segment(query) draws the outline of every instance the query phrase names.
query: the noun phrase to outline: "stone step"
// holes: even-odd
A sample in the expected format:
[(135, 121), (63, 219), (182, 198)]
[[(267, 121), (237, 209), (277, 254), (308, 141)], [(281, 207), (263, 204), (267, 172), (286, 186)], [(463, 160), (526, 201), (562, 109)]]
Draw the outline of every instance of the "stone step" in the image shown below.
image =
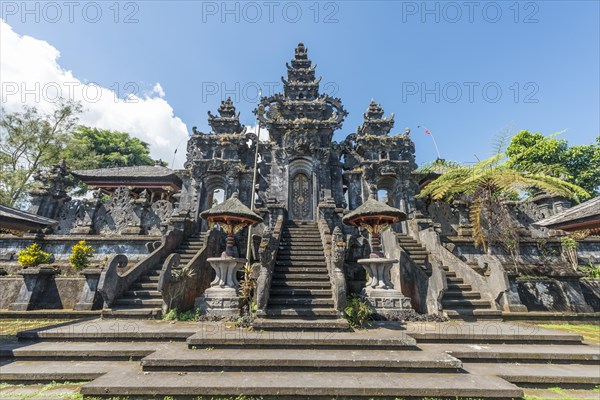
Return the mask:
[(287, 318), (296, 318), (301, 317), (305, 319), (314, 318), (312, 319), (327, 318), (337, 318), (338, 312), (332, 308), (320, 308), (307, 306), (287, 307), (269, 305), (265, 311), (266, 318), (274, 318), (274, 317), (286, 319)]
[(448, 277), (455, 277), (457, 276), (455, 272), (447, 271), (445, 271), (445, 276)]
[(326, 274), (328, 273), (326, 268), (322, 266), (302, 267), (293, 267), (276, 265), (274, 268), (274, 273), (299, 273), (322, 274)]
[(315, 298), (305, 297), (293, 297), (287, 298), (271, 297), (269, 300), (269, 305), (289, 305), (291, 306), (296, 305), (315, 306), (319, 306), (321, 307), (326, 306), (333, 307), (334, 303), (332, 299)]
[(154, 282), (142, 283), (138, 281), (132, 285), (132, 289), (138, 290), (139, 289), (152, 289), (156, 290), (157, 288), (157, 283)]
[(521, 389), (497, 377), (450, 373), (368, 372), (358, 374), (354, 372), (305, 372), (299, 377), (297, 371), (275, 371), (268, 373), (260, 371), (225, 372), (191, 372), (183, 374), (176, 372), (144, 372), (132, 365), (126, 370), (113, 371), (83, 386), (80, 392), (85, 396), (102, 396), (155, 397), (172, 396), (176, 397), (213, 396), (225, 397), (232, 396), (271, 396), (275, 398), (290, 398), (305, 399), (310, 397), (345, 398), (400, 397), (420, 398), (424, 395), (431, 397), (458, 398), (521, 398), (523, 394)]
[(270, 288), (270, 297), (272, 298), (280, 296), (304, 296), (321, 297), (332, 298), (332, 290), (308, 289), (290, 289)]
[(474, 319), (501, 319), (502, 315), (502, 312), (498, 310), (483, 309), (469, 308), (456, 308), (452, 309), (444, 309), (444, 311), (449, 318), (456, 319)]
[(447, 277), (447, 282), (449, 283), (460, 284), (464, 283), (464, 280), (462, 278), (456, 277)]
[(423, 249), (424, 250), (409, 250), (411, 251), (406, 250), (408, 254), (412, 257), (417, 257), (419, 256), (424, 257), (430, 255), (428, 254), (430, 253)]
[(138, 280), (138, 282), (143, 283), (155, 282), (157, 283), (159, 279), (159, 275), (145, 275)]
[(295, 288), (306, 289), (313, 289), (326, 288), (330, 290), (331, 286), (329, 281), (314, 281), (310, 282), (304, 281), (292, 281), (273, 279), (271, 287), (297, 289)]
[(473, 299), (446, 299), (442, 298), (442, 305), (443, 309), (448, 308), (454, 309), (459, 308), (486, 308), (488, 309), (492, 307), (489, 301), (480, 299), (479, 300)]
[(72, 382), (93, 380), (116, 368), (125, 366), (130, 363), (133, 366), (140, 364), (138, 362), (120, 361), (85, 361), (81, 360), (75, 361), (24, 361), (20, 360), (6, 364), (2, 366), (1, 380), (6, 383), (10, 382), (21, 383), (25, 382), (38, 383), (57, 381), (70, 381)]
[(507, 381), (515, 384), (524, 385), (550, 385), (554, 387), (564, 385), (585, 385), (593, 387), (600, 384), (600, 368), (577, 364), (571, 365), (560, 364), (556, 365), (546, 363), (542, 364), (497, 363), (464, 363), (464, 369), (471, 373), (494, 375)]
[(443, 298), (444, 299), (461, 299), (461, 298), (465, 299), (469, 298), (470, 299), (480, 299), (481, 297), (480, 293), (475, 291), (448, 290), (450, 291), (445, 292)]
[(324, 261), (325, 259), (324, 255), (323, 250), (319, 248), (320, 249), (306, 250), (301, 250), (295, 249), (291, 250), (279, 250), (276, 257), (281, 258), (296, 257), (301, 256), (315, 258), (319, 258)]
[(10, 358), (14, 358), (18, 360), (34, 360), (55, 361), (59, 360), (68, 361), (72, 361), (82, 359), (89, 361), (95, 361), (140, 360), (145, 357), (164, 347), (166, 344), (147, 342), (131, 342), (127, 343), (119, 342), (100, 342), (92, 341), (84, 342), (70, 341), (68, 342), (50, 342), (26, 343), (22, 342), (15, 344), (0, 346), (0, 357)]
[(400, 370), (414, 370), (427, 372), (455, 370), (463, 366), (460, 361), (442, 351), (436, 352), (426, 352), (411, 350), (343, 349), (247, 349), (243, 351), (236, 349), (225, 349), (199, 348), (192, 350), (181, 344), (173, 344), (144, 358), (141, 363), (143, 371), (204, 371), (217, 370), (222, 371), (241, 370), (254, 371), (258, 370), (269, 371), (298, 370), (304, 373), (311, 370), (315, 371), (332, 370), (337, 371), (345, 369), (374, 371), (383, 369)]
[[(545, 329), (538, 326), (492, 321), (486, 321), (474, 323), (467, 323), (451, 321), (444, 323), (406, 323), (404, 332), (420, 343), (440, 343), (449, 344), (464, 343), (477, 346), (481, 344), (538, 344), (542, 345), (559, 344), (582, 345), (582, 336), (555, 330)], [(482, 310), (482, 312), (490, 312), (490, 310)]]
[(161, 296), (161, 292), (157, 290), (130, 290), (126, 292), (125, 292), (123, 296), (126, 297), (143, 297), (162, 298)]
[(320, 318), (308, 319), (304, 318), (300, 319), (279, 319), (272, 319), (268, 318), (264, 319), (258, 318), (253, 323), (253, 328), (258, 330), (271, 331), (293, 331), (328, 332), (344, 332), (349, 330), (349, 323), (344, 319), (334, 319)]
[(530, 344), (526, 346), (515, 344), (489, 344), (485, 345), (457, 344), (445, 344), (422, 344), (418, 346), (424, 351), (444, 351), (464, 362), (491, 362), (548, 363), (565, 363), (594, 364), (600, 363), (600, 346), (596, 345), (546, 345)]
[(145, 319), (156, 319), (162, 317), (162, 312), (161, 308), (153, 307), (144, 307), (134, 306), (130, 307), (122, 306), (116, 306), (112, 308), (102, 310), (102, 317), (108, 319)]
[(314, 274), (292, 273), (273, 273), (273, 280), (299, 281), (309, 281), (307, 282), (316, 281), (325, 281), (329, 282), (329, 275), (325, 273), (323, 274)]
[(312, 261), (316, 263), (324, 263), (325, 261), (325, 257), (321, 254), (320, 256), (308, 255), (293, 255), (277, 254), (277, 261)]
[(276, 266), (300, 267), (317, 267), (326, 269), (326, 265), (325, 262), (320, 263), (316, 262), (308, 261), (299, 261), (293, 260), (295, 261), (287, 260), (276, 260), (275, 263)]
[(147, 298), (118, 298), (114, 303), (115, 306), (130, 306), (153, 307), (162, 307), (162, 298), (155, 299)]
[(458, 284), (448, 283), (448, 285), (447, 286), (449, 291), (471, 291), (471, 285), (462, 283)]

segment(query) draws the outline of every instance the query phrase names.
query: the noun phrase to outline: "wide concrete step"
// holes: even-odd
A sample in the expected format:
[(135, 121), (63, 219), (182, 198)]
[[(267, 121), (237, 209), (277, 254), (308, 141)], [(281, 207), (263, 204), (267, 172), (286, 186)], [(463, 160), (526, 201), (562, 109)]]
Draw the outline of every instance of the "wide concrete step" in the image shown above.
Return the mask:
[(265, 311), (267, 318), (296, 318), (301, 317), (304, 319), (319, 319), (337, 317), (339, 312), (330, 307), (326, 307), (322, 308), (318, 307), (312, 307), (308, 305), (299, 305), (294, 307), (277, 305), (267, 307)]
[(129, 364), (133, 366), (140, 364), (136, 361), (85, 361), (81, 360), (75, 361), (24, 361), (20, 360), (3, 365), (1, 369), (1, 379), (3, 383), (16, 382), (27, 382), (36, 383), (58, 381), (86, 381), (95, 379), (116, 368), (125, 366)]
[(153, 319), (160, 318), (162, 314), (161, 308), (155, 307), (126, 306), (125, 306), (116, 306), (112, 308), (102, 310), (102, 317), (108, 319)]
[(335, 305), (332, 299), (317, 298), (303, 297), (290, 297), (286, 298), (274, 297), (269, 298), (269, 305), (283, 305), (294, 306), (298, 305), (307, 306), (332, 307)]
[(492, 307), (489, 301), (480, 299), (479, 300), (473, 299), (448, 299), (442, 298), (442, 304), (443, 308), (457, 309), (468, 308), (484, 308), (488, 309)]
[(284, 351), (291, 348), (314, 349), (365, 349), (416, 350), (416, 340), (402, 332), (395, 329), (372, 329), (353, 332), (343, 331), (332, 334), (323, 334), (299, 330), (294, 332), (265, 332), (258, 330), (249, 331), (244, 328), (236, 328), (232, 330), (224, 330), (219, 328), (219, 324), (213, 323), (204, 323), (197, 327), (197, 332), (186, 340), (189, 347), (198, 349), (205, 348), (233, 348), (238, 349), (261, 348), (276, 348)]
[(289, 280), (273, 279), (271, 286), (272, 288), (276, 287), (277, 288), (289, 288), (294, 289), (298, 288), (303, 289), (317, 289), (321, 288), (321, 289), (325, 288), (330, 289), (331, 285), (329, 281), (299, 281)]
[(555, 365), (546, 363), (542, 364), (497, 363), (464, 363), (464, 369), (469, 372), (473, 373), (494, 375), (503, 379), (509, 382), (521, 385), (527, 384), (546, 385), (558, 386), (563, 385), (586, 385), (592, 387), (600, 384), (600, 367), (596, 366), (574, 364), (570, 365), (560, 364)]
[(128, 372), (116, 371), (109, 373), (82, 387), (80, 392), (85, 396), (250, 396), (262, 396), (306, 398), (310, 396), (327, 397), (371, 398), (376, 396), (403, 397), (417, 397), (430, 396), (434, 397), (509, 398), (521, 398), (523, 394), (521, 389), (499, 378), (450, 373), (369, 372), (358, 373), (352, 372), (303, 372), (300, 377), (297, 371), (275, 371), (267, 373), (260, 371), (226, 372), (190, 372), (183, 374), (176, 372), (144, 372), (132, 365)]
[(462, 283), (458, 284), (454, 283), (448, 283), (448, 291), (459, 291), (463, 290), (466, 291), (470, 291), (471, 289), (471, 285)]
[(236, 349), (227, 349), (197, 348), (193, 351), (183, 344), (175, 344), (145, 357), (141, 363), (143, 370), (150, 371), (163, 371), (167, 370), (184, 371), (237, 370), (243, 369), (252, 371), (261, 370), (267, 371), (300, 370), (304, 373), (309, 370), (335, 370), (348, 369), (368, 371), (387, 369), (398, 370), (445, 371), (461, 368), (462, 364), (458, 359), (443, 352), (427, 352), (408, 350), (348, 349), (247, 349), (243, 351)]
[(504, 362), (535, 363), (558, 363), (591, 364), (598, 365), (600, 362), (600, 345), (557, 345), (549, 344), (545, 345), (531, 344), (526, 345), (512, 344), (489, 344), (483, 345), (461, 344), (453, 344), (445, 343), (443, 344), (420, 344), (419, 347), (424, 351), (444, 351), (459, 359), (464, 362), (486, 362), (491, 363), (495, 362), (500, 363)]
[(18, 360), (36, 360), (51, 361), (55, 360), (72, 361), (78, 360), (97, 361), (139, 360), (166, 346), (166, 344), (153, 342), (110, 342), (92, 341), (84, 342), (70, 341), (68, 342), (57, 342), (19, 343), (0, 346), (0, 357), (7, 358), (14, 358)]
[(320, 318), (308, 319), (304, 318), (300, 319), (271, 319), (267, 318), (263, 319), (259, 318), (253, 322), (253, 328), (258, 330), (271, 331), (289, 331), (292, 333), (296, 331), (325, 332), (341, 332), (348, 331), (349, 325), (345, 319), (332, 319)]
[(294, 288), (289, 289), (271, 288), (270, 291), (270, 297), (272, 298), (280, 296), (301, 296), (324, 297), (328, 297), (328, 298), (332, 297), (332, 290), (310, 289), (292, 289)]
[(444, 323), (407, 323), (405, 333), (415, 339), (420, 343), (442, 343), (446, 344), (465, 343), (472, 345), (505, 343), (503, 344), (563, 344), (580, 345), (583, 339), (580, 335), (554, 330), (546, 329), (536, 326), (494, 321), (481, 321), (469, 323), (451, 321)]

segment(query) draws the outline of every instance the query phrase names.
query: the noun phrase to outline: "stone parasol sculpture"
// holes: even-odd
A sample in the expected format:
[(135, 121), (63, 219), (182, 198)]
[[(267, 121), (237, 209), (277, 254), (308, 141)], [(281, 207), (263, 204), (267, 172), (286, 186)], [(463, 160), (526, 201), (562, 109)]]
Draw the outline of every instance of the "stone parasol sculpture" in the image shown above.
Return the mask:
[(237, 248), (234, 244), (234, 237), (237, 232), (241, 231), (244, 227), (262, 222), (264, 220), (243, 204), (238, 198), (238, 194), (234, 193), (231, 198), (220, 204), (216, 205), (200, 214), (201, 217), (211, 223), (217, 224), (223, 228), (227, 234), (226, 249), (220, 257), (208, 258), (207, 260), (216, 273), (216, 277), (204, 294), (198, 298), (198, 304), (205, 314), (225, 317), (234, 316), (239, 316), (240, 308), (240, 299), (238, 295), (239, 284), (236, 275), (246, 262), (246, 259), (241, 259)]
[(366, 271), (370, 279), (362, 294), (377, 312), (392, 311), (411, 308), (410, 299), (402, 294), (400, 290), (395, 289), (390, 277), (391, 268), (396, 260), (385, 258), (381, 248), (380, 234), (395, 223), (406, 220), (406, 214), (401, 211), (375, 199), (374, 193), (371, 193), (367, 201), (357, 208), (343, 217), (342, 222), (347, 225), (365, 228), (371, 235), (371, 253), (368, 259), (361, 259), (357, 261)]

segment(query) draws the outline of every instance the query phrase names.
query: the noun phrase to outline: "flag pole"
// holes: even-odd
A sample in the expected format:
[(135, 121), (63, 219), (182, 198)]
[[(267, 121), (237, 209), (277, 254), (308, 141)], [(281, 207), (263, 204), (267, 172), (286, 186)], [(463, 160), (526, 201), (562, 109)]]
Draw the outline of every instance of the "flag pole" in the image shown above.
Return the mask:
[(441, 160), (442, 159), (440, 154), (438, 146), (434, 136), (428, 128), (424, 126), (418, 126), (418, 128), (423, 128), (425, 129), (425, 133), (429, 135), (431, 137), (435, 147), (438, 158), (439, 159)]
[[(260, 120), (259, 113), (257, 113), (257, 122), (256, 141), (256, 145), (254, 157), (254, 163), (252, 185), (250, 207), (251, 210), (254, 211), (257, 179), (257, 171), (258, 167), (257, 165), (259, 152), (260, 134)], [(248, 236), (246, 253), (247, 263), (247, 269), (250, 265), (252, 242), (252, 226), (248, 226)], [(259, 102), (259, 108), (260, 106), (260, 100), (262, 96), (262, 92), (260, 89), (258, 94)]]

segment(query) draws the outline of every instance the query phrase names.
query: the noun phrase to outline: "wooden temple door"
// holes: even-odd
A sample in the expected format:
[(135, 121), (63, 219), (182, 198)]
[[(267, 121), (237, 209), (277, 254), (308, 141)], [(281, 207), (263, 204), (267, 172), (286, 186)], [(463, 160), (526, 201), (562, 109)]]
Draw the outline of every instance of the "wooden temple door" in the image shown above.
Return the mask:
[(291, 220), (313, 220), (313, 206), (312, 181), (306, 174), (301, 172), (293, 176), (290, 186), (290, 192), (289, 201), (290, 207), (289, 212)]

